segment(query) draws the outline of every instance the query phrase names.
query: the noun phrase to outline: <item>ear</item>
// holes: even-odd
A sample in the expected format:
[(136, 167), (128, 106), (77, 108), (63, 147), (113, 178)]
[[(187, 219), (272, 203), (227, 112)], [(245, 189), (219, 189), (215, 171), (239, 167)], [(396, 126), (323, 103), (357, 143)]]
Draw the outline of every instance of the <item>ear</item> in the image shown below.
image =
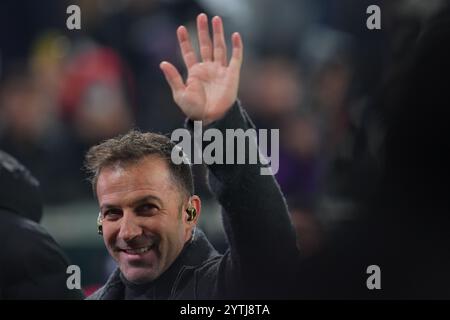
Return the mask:
[(196, 212), (195, 218), (189, 221), (188, 219), (188, 215), (186, 212), (187, 207), (184, 208), (183, 215), (183, 221), (185, 228), (185, 241), (187, 241), (191, 238), (193, 230), (197, 225), (201, 212), (201, 200), (199, 196), (195, 195), (194, 195), (190, 197), (190, 201), (188, 205), (189, 205), (195, 208)]
[(195, 195), (191, 196), (190, 202), (192, 207), (193, 206), (196, 210), (196, 214), (195, 218), (189, 223), (197, 225), (197, 223), (201, 213), (201, 200), (199, 196)]
[(103, 218), (101, 212), (99, 212), (97, 219), (97, 231), (99, 235), (103, 235), (103, 228), (102, 224), (103, 222)]

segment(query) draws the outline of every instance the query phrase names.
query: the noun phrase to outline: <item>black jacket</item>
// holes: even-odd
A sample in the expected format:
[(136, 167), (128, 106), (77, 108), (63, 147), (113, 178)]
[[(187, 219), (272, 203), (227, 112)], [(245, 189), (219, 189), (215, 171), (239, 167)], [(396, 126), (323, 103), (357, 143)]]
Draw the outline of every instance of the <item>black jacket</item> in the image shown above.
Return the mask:
[[(286, 203), (277, 183), (272, 175), (260, 175), (260, 164), (242, 164), (226, 165), (214, 164), (209, 166), (209, 182), (213, 192), (223, 208), (224, 225), (230, 248), (223, 256), (217, 253), (201, 231), (197, 230), (197, 235), (191, 243), (187, 244), (178, 258), (160, 278), (144, 286), (134, 287), (121, 278), (119, 269), (115, 271), (104, 286), (92, 295), (88, 299), (124, 299), (130, 289), (135, 291), (134, 298), (161, 299), (213, 299), (236, 298), (283, 298), (290, 297), (290, 284), (294, 283), (293, 272), (297, 255), (294, 232), (289, 219)], [(212, 124), (204, 129), (215, 128), (221, 131), (225, 138), (225, 129), (248, 129), (254, 127), (245, 111), (236, 103), (224, 118)], [(188, 121), (187, 126), (192, 128), (192, 123)]]
[(79, 299), (84, 298), (80, 290), (68, 290), (66, 283), (67, 277), (66, 273), (68, 262), (60, 247), (39, 223), (42, 215), (42, 204), (38, 183), (27, 169), (6, 153), (0, 151), (0, 242), (2, 246), (0, 253), (0, 299)]

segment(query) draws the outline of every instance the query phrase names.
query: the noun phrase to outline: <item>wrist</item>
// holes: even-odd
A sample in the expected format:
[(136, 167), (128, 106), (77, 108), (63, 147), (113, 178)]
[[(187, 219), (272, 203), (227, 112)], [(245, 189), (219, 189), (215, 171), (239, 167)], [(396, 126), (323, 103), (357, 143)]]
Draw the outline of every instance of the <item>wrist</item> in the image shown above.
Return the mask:
[(220, 108), (221, 112), (213, 113), (207, 116), (202, 119), (202, 123), (204, 127), (208, 126), (213, 123), (219, 121), (225, 117), (230, 111), (237, 102), (237, 99), (235, 99), (225, 108)]

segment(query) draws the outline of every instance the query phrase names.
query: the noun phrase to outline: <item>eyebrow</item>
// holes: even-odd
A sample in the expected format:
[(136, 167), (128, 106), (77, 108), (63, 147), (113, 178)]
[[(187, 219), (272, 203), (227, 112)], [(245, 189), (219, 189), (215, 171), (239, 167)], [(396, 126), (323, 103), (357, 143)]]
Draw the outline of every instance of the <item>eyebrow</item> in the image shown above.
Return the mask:
[[(159, 197), (151, 195), (148, 195), (137, 199), (132, 202), (132, 206), (135, 207), (148, 202), (151, 201), (157, 201), (160, 206), (162, 203), (161, 199)], [(100, 208), (102, 211), (108, 209), (115, 208), (119, 207), (117, 205), (109, 204), (102, 204)]]

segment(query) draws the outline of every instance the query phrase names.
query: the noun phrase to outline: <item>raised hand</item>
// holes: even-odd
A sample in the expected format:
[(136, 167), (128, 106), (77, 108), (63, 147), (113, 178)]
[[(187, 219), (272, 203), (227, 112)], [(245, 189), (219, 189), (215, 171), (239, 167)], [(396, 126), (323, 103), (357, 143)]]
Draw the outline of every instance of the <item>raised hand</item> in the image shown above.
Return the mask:
[(212, 19), (213, 37), (212, 42), (209, 34), (207, 14), (200, 14), (197, 18), (197, 27), (201, 60), (199, 61), (193, 49), (187, 29), (181, 25), (177, 30), (177, 35), (183, 58), (188, 71), (188, 76), (185, 83), (178, 70), (171, 63), (163, 61), (160, 66), (171, 88), (174, 100), (186, 116), (192, 120), (202, 120), (204, 126), (223, 117), (237, 99), (237, 95), (243, 54), (243, 44), (238, 32), (232, 34), (232, 56), (228, 64), (227, 57), (227, 52), (222, 21), (220, 17), (216, 16)]

